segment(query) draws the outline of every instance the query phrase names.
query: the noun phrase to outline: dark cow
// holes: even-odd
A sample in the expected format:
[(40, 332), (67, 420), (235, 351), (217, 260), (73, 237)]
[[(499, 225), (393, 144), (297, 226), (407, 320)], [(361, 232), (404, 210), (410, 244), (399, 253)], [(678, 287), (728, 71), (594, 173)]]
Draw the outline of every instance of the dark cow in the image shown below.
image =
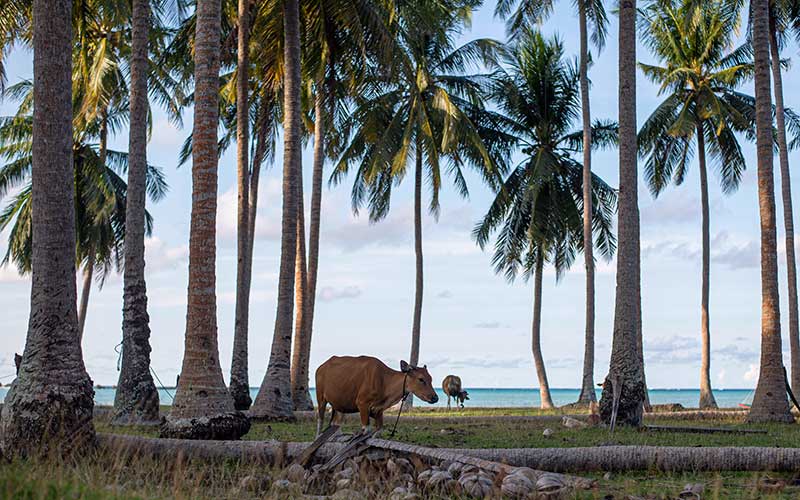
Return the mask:
[(443, 381), (442, 386), (444, 393), (448, 396), (447, 406), (449, 410), (451, 406), (450, 402), (451, 396), (457, 402), (460, 408), (464, 407), (463, 401), (469, 400), (467, 391), (462, 390), (461, 380), (458, 376), (448, 375)]

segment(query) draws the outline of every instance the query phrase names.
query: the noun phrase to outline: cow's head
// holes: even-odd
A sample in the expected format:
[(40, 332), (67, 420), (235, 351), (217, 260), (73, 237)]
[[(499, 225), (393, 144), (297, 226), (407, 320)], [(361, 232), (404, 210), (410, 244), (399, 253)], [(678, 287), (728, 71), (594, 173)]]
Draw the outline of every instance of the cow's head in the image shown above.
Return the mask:
[(406, 376), (406, 389), (422, 400), (431, 404), (438, 402), (438, 397), (432, 385), (432, 378), (427, 369), (426, 365), (422, 367), (414, 367), (410, 365), (405, 361), (401, 361), (401, 370)]
[(458, 394), (458, 398), (460, 402), (461, 403), (462, 403), (466, 400), (469, 400), (468, 392), (466, 391), (462, 391)]

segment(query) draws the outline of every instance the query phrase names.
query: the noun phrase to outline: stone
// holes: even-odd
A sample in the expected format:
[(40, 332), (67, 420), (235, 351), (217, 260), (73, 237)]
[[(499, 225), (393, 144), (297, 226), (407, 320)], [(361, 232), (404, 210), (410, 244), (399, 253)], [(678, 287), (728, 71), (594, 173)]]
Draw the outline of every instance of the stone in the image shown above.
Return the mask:
[(427, 483), (431, 477), (434, 472), (436, 472), (431, 469), (429, 469), (419, 473), (417, 477), (417, 484), (422, 487), (424, 487)]
[(481, 499), (491, 496), (494, 488), (493, 480), (486, 474), (471, 472), (461, 476), (458, 481), (461, 487), (462, 492), (471, 497)]
[(330, 498), (336, 500), (360, 500), (366, 498), (365, 495), (358, 491), (349, 488), (347, 489), (341, 489), (334, 493)]
[(554, 432), (553, 430), (549, 428), (545, 428), (543, 431), (542, 435), (545, 437), (549, 438), (550, 437), (554, 434)]
[(306, 477), (306, 471), (301, 465), (297, 464), (291, 464), (284, 472), (284, 477), (293, 483), (299, 483), (304, 481)]
[(447, 467), (447, 471), (454, 477), (458, 477), (460, 473), (463, 466), (464, 465), (458, 462), (453, 462)]
[(446, 471), (434, 471), (431, 475), (426, 484), (426, 486), (429, 490), (440, 491), (446, 491), (448, 486), (448, 482), (453, 479), (450, 473)]
[(534, 492), (535, 487), (531, 480), (523, 474), (519, 473), (513, 473), (506, 476), (503, 480), (501, 487), (501, 492), (506, 496), (515, 499), (522, 499), (526, 498)]
[(336, 486), (337, 490), (343, 490), (348, 488), (351, 484), (351, 479), (346, 478), (344, 479), (340, 479), (336, 482)]
[(562, 425), (567, 428), (582, 428), (589, 427), (587, 423), (571, 417), (567, 416), (562, 416)]

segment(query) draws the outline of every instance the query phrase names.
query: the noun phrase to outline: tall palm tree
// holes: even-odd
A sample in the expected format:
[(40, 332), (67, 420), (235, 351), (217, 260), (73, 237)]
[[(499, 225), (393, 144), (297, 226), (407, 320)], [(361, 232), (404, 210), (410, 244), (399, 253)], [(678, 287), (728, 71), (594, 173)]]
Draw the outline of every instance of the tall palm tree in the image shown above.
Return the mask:
[[(523, 159), (512, 171), (501, 186), (485, 217), (475, 228), (474, 235), (479, 245), (484, 249), (494, 231), (498, 233), (493, 260), (496, 272), (513, 281), (522, 267), (526, 278), (534, 274), (534, 291), (532, 337), (532, 350), (539, 383), (542, 408), (553, 408), (540, 342), (541, 332), (542, 276), (545, 262), (553, 263), (558, 277), (573, 263), (577, 251), (582, 250), (582, 210), (593, 210), (590, 216), (598, 247), (605, 257), (610, 258), (614, 251), (615, 239), (612, 230), (612, 220), (616, 205), (616, 192), (595, 175), (590, 195), (595, 204), (583, 203), (583, 166), (572, 157), (583, 149), (583, 131), (570, 130), (580, 111), (580, 74), (577, 66), (563, 59), (563, 47), (558, 39), (546, 39), (538, 32), (524, 29), (515, 39), (511, 54), (507, 59), (508, 72), (498, 72), (490, 93), (503, 116), (496, 121), (502, 130), (514, 139), (514, 145), (522, 148)], [(614, 123), (597, 122), (590, 130), (596, 148), (616, 143), (617, 128)]]
[(796, 36), (800, 36), (800, 6), (796, 0), (772, 0), (770, 4), (769, 26), (770, 48), (770, 59), (775, 100), (776, 140), (778, 148), (781, 182), (781, 194), (783, 210), (787, 272), (788, 314), (789, 319), (788, 332), (790, 346), (791, 386), (795, 394), (800, 394), (800, 322), (798, 315), (797, 275), (794, 236), (793, 207), (791, 192), (791, 180), (786, 132), (786, 112), (783, 95), (783, 86), (780, 51), (785, 42), (787, 31), (794, 31)]
[[(414, 165), (415, 304), (413, 318), (410, 364), (415, 365), (419, 361), (423, 292), (422, 199), (423, 175), (428, 179), (431, 197), (429, 211), (438, 215), (442, 173), (441, 168), (446, 165), (459, 194), (467, 197), (468, 189), (462, 171), (464, 165), (473, 166), (488, 183), (496, 183), (498, 172), (490, 153), (496, 142), (501, 143), (508, 138), (494, 134), (490, 114), (484, 110), (481, 85), (485, 79), (482, 75), (468, 75), (465, 69), (478, 62), (491, 66), (500, 45), (492, 39), (477, 39), (455, 49), (453, 41), (463, 25), (463, 14), (476, 6), (470, 2), (421, 2), (398, 14), (397, 44), (389, 72), (385, 67), (369, 68), (371, 76), (341, 129), (349, 141), (332, 176), (332, 182), (339, 182), (353, 164), (357, 165), (352, 197), (354, 212), (367, 203), (372, 221), (380, 220), (388, 214), (393, 185), (405, 177), (410, 163)], [(374, 134), (376, 129), (386, 131), (381, 136)]]
[(700, 408), (713, 408), (717, 406), (711, 389), (710, 368), (710, 224), (707, 156), (716, 164), (723, 193), (732, 193), (737, 189), (746, 164), (735, 133), (750, 130), (753, 113), (752, 97), (738, 93), (736, 88), (752, 76), (752, 65), (742, 50), (731, 52), (735, 30), (740, 21), (739, 9), (724, 1), (705, 2), (701, 5), (692, 0), (657, 0), (644, 9), (640, 31), (646, 44), (663, 66), (639, 64), (646, 77), (660, 86), (659, 95), (666, 97), (646, 121), (638, 135), (640, 153), (647, 158), (644, 171), (651, 192), (655, 198), (672, 182), (677, 185), (682, 184), (693, 156), (696, 142), (700, 183), (702, 222), (701, 349)]
[(293, 304), (295, 280), (294, 272), (297, 240), (297, 212), (298, 178), (302, 173), (302, 144), (300, 96), (301, 92), (301, 58), (299, 0), (283, 0), (284, 39), (284, 83), (283, 87), (284, 101), (284, 157), (281, 253), (278, 290), (278, 301), (273, 339), (268, 367), (250, 413), (255, 417), (293, 418), (293, 405), (291, 393), (290, 366), (294, 304)]
[(130, 230), (126, 235), (124, 244), (125, 262), (123, 277), (122, 363), (115, 397), (113, 423), (120, 424), (158, 421), (159, 417), (159, 398), (150, 371), (150, 338), (149, 316), (147, 310), (147, 291), (144, 270), (145, 264), (144, 255), (147, 153), (148, 113), (148, 39), (151, 14), (149, 0), (132, 0), (132, 25), (130, 66), (130, 99), (129, 148), (130, 160), (128, 175), (129, 194), (126, 204), (126, 220), (130, 221)]
[(34, 95), (32, 161), (32, 276), (30, 318), (25, 348), (18, 374), (7, 394), (0, 418), (0, 447), (12, 454), (27, 454), (90, 446), (94, 439), (92, 383), (85, 369), (80, 345), (77, 341), (77, 325), (75, 261), (75, 214), (73, 200), (72, 121), (72, 26), (72, 2), (68, 0), (33, 0)]
[(237, 150), (237, 183), (238, 193), (237, 216), (237, 291), (236, 296), (234, 344), (229, 388), (237, 410), (247, 410), (252, 402), (250, 395), (247, 352), (247, 330), (244, 318), (249, 317), (249, 295), (244, 289), (247, 283), (247, 265), (249, 226), (249, 161), (248, 156), (250, 144), (249, 129), (250, 115), (249, 96), (249, 68), (250, 2), (246, 0), (238, 0), (238, 9), (236, 96), (237, 128), (236, 132)]
[(217, 182), (218, 153), (217, 132), (219, 121), (220, 18), (220, 0), (199, 0), (197, 4), (194, 55), (195, 82), (193, 143), (192, 148), (192, 181), (193, 187), (190, 238), (188, 304), (184, 359), (173, 405), (161, 432), (164, 437), (182, 437), (198, 439), (237, 439), (249, 430), (249, 418), (234, 410), (233, 400), (225, 386), (219, 361), (215, 285)]
[[(636, 122), (636, 0), (622, 0), (619, 6), (619, 88), (619, 171), (618, 240), (615, 309), (612, 348), (609, 372), (604, 382), (600, 405), (600, 413), (603, 420), (609, 422), (616, 405), (617, 422), (638, 427), (641, 423), (645, 396), (644, 371), (637, 342), (641, 335), (640, 237), (639, 230), (637, 147)], [(614, 405), (614, 386), (616, 386), (618, 404)]]
[[(592, 125), (590, 104), (588, 71), (591, 60), (589, 49), (589, 33), (591, 29), (591, 39), (598, 52), (604, 48), (607, 31), (607, 17), (602, 0), (579, 0), (574, 3), (577, 8), (579, 28), (579, 61), (582, 119), (584, 132), (583, 143), (583, 183), (584, 199), (591, 204), (591, 136), (590, 132)], [(584, 263), (586, 275), (585, 331), (584, 358), (581, 389), (577, 403), (587, 404), (596, 401), (594, 378), (594, 357), (595, 337), (594, 260), (592, 244), (592, 233), (591, 206), (584, 211), (583, 230)], [(495, 15), (507, 18), (507, 29), (512, 36), (524, 30), (527, 26), (545, 21), (553, 11), (553, 0), (499, 0), (495, 9)]]
[(754, 57), (757, 162), (758, 170), (758, 190), (761, 236), (761, 264), (762, 310), (761, 352), (759, 377), (752, 405), (747, 420), (751, 422), (771, 421), (782, 422), (794, 422), (787, 399), (782, 354), (780, 322), (780, 310), (777, 273), (777, 257), (775, 199), (774, 198), (772, 116), (769, 58), (769, 0), (751, 0), (752, 38)]

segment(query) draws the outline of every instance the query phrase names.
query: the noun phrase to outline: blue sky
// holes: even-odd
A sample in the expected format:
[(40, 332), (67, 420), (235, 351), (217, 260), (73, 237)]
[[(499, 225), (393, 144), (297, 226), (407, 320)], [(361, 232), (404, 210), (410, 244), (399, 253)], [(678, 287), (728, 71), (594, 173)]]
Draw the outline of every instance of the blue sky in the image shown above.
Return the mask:
[[(532, 285), (521, 281), (511, 285), (491, 271), (490, 254), (481, 252), (470, 236), (471, 229), (490, 204), (491, 194), (476, 175), (469, 174), (470, 200), (462, 199), (445, 183), (440, 220), (424, 219), (425, 285), (421, 353), (436, 381), (451, 373), (460, 375), (467, 387), (538, 387), (530, 349)], [(312, 352), (312, 370), (333, 354), (371, 354), (394, 366), (408, 357), (413, 304), (414, 267), (411, 183), (407, 181), (396, 191), (389, 218), (373, 226), (350, 211), (350, 178), (344, 185), (324, 191), (318, 296)], [(642, 220), (642, 270), (643, 326), (647, 376), (650, 387), (696, 387), (699, 373), (700, 289), (700, 246), (699, 179), (694, 164), (683, 186), (669, 188), (655, 202), (640, 181), (640, 205)], [(712, 282), (711, 288), (712, 382), (716, 388), (754, 387), (758, 361), (760, 326), (759, 236), (754, 147), (743, 144), (749, 167), (739, 191), (724, 197), (712, 172), (711, 195)], [(152, 365), (163, 381), (172, 384), (181, 365), (186, 309), (190, 191), (190, 167), (177, 168), (177, 154), (189, 129), (177, 130), (157, 111), (148, 159), (165, 170), (171, 191), (164, 201), (148, 207), (155, 219), (154, 235), (147, 243), (147, 268), (152, 336)], [(253, 276), (250, 339), (250, 384), (259, 385), (266, 369), (274, 325), (280, 233), (280, 171), (281, 153), (262, 175)], [(545, 275), (542, 342), (551, 387), (579, 387), (582, 362), (584, 321), (584, 273), (581, 259), (557, 285), (552, 271)], [(232, 347), (236, 257), (235, 230), (235, 160), (232, 150), (220, 160), (217, 281), (220, 358), (227, 381)], [(121, 340), (121, 276), (111, 276), (102, 291), (93, 290), (83, 345), (87, 368), (95, 383), (108, 384), (117, 382), (115, 347)], [(3, 338), (0, 348), (0, 377), (13, 372), (13, 354), (23, 349), (28, 317), (30, 283), (12, 268), (0, 268), (0, 301), (5, 304)], [(616, 16), (610, 15), (608, 44), (591, 69), (593, 118), (617, 118)], [(613, 319), (615, 262), (597, 262), (596, 381), (607, 372)], [(567, 54), (576, 55), (579, 41), (572, 3), (561, 1), (542, 31), (562, 37)], [(471, 28), (464, 31), (463, 40), (481, 37), (504, 38), (504, 24), (492, 17), (493, 3), (476, 11)], [(638, 74), (637, 96), (640, 125), (658, 103), (657, 89)], [(10, 83), (32, 76), (30, 52), (14, 50), (7, 67)], [(617, 186), (617, 152), (595, 153), (593, 170), (611, 184)], [(785, 327), (786, 306), (783, 231), (779, 230), (781, 294)], [(800, 72), (792, 68), (784, 76), (784, 89), (798, 88)], [(304, 151), (305, 186), (310, 186), (311, 151)], [(127, 131), (112, 139), (112, 148), (127, 149)], [(14, 103), (0, 103), (0, 115), (14, 113)], [(638, 59), (653, 62), (649, 52), (640, 45)], [(7, 234), (1, 234), (0, 252), (6, 253)], [(791, 44), (783, 57), (795, 56), (796, 47)], [(800, 106), (788, 92), (787, 106)], [(790, 162), (800, 161), (797, 153), (790, 154)], [(783, 221), (778, 197), (778, 221)], [(184, 123), (192, 124), (189, 110)]]

